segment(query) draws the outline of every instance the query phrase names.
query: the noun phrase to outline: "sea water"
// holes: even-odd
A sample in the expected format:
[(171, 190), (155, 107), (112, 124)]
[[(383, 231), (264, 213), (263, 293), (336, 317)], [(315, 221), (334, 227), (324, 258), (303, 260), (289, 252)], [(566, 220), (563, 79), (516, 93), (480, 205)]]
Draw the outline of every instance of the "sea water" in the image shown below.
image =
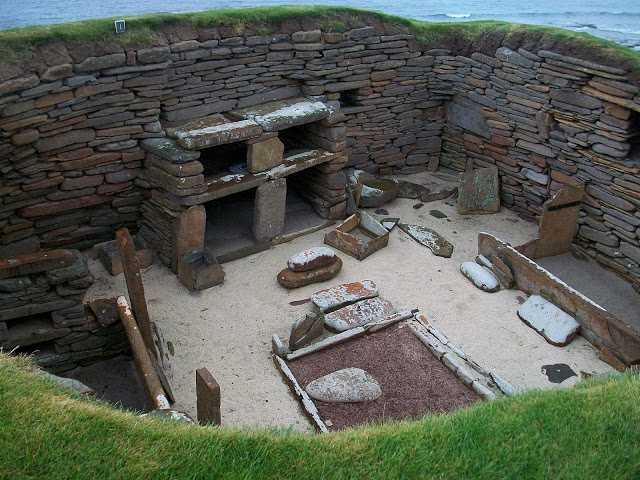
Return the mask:
[(591, 34), (640, 50), (640, 0), (555, 0), (551, 1), (511, 0), (333, 0), (142, 0), (0, 0), (0, 30), (31, 25), (61, 23), (94, 18), (121, 17), (159, 12), (180, 12), (279, 5), (283, 4), (347, 6), (376, 10), (393, 15), (432, 22), (454, 22), (478, 20), (495, 20), (528, 24), (553, 26)]

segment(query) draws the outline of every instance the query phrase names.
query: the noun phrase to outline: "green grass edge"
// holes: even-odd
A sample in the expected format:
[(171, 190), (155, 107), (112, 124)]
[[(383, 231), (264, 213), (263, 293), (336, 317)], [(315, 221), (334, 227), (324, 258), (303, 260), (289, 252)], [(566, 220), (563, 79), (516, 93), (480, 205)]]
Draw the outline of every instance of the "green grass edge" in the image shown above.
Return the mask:
[[(640, 53), (622, 45), (583, 33), (579, 33), (558, 28), (493, 21), (434, 23), (407, 19), (371, 10), (348, 7), (282, 5), (284, 6), (234, 9), (222, 9), (199, 12), (175, 14), (162, 13), (139, 16), (106, 18), (58, 24), (11, 29), (0, 31), (0, 58), (13, 63), (19, 63), (29, 59), (38, 47), (49, 42), (94, 42), (100, 44), (130, 46), (151, 45), (158, 40), (162, 28), (178, 24), (186, 24), (197, 28), (208, 27), (224, 27), (241, 34), (251, 25), (256, 34), (269, 34), (271, 26), (276, 26), (290, 20), (314, 19), (317, 27), (327, 31), (346, 31), (348, 22), (350, 28), (366, 25), (364, 20), (373, 18), (412, 32), (422, 45), (433, 45), (453, 37), (471, 43), (481, 35), (501, 33), (505, 35), (531, 35), (559, 42), (577, 43), (595, 51), (598, 58), (602, 60), (630, 63), (632, 68), (640, 70)], [(127, 32), (118, 36), (114, 31), (114, 20), (124, 18), (127, 23)]]
[(27, 360), (0, 353), (0, 478), (82, 479), (87, 478), (421, 478), (579, 478), (640, 479), (640, 379), (636, 373), (584, 381), (574, 388), (531, 392), (482, 404), (453, 413), (416, 421), (369, 426), (327, 435), (300, 434), (285, 430), (258, 430), (197, 427), (151, 418), (141, 418), (68, 393), (61, 387), (32, 374), (34, 367)]

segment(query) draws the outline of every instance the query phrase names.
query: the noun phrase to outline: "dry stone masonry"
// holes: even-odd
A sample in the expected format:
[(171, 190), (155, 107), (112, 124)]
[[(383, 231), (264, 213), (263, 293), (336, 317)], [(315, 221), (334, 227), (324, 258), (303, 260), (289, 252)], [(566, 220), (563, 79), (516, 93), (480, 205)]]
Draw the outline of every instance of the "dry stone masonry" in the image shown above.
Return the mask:
[[(181, 226), (198, 233), (207, 221), (202, 206), (212, 199), (286, 179), (302, 189), (320, 215), (336, 220), (346, 216), (346, 178), (343, 169), (350, 166), (373, 174), (410, 173), (443, 167), (459, 171), (497, 166), (502, 204), (533, 217), (541, 215), (543, 203), (564, 184), (585, 183), (576, 240), (592, 257), (640, 285), (640, 178), (638, 73), (607, 61), (594, 61), (599, 51), (538, 36), (485, 34), (471, 43), (452, 36), (421, 45), (409, 29), (372, 17), (338, 18), (345, 26), (344, 33), (318, 28), (315, 20), (290, 20), (259, 36), (248, 26), (245, 36), (224, 27), (168, 26), (158, 33), (156, 45), (134, 46), (53, 43), (40, 46), (33, 59), (17, 65), (0, 59), (0, 258), (59, 248), (81, 249), (113, 238), (115, 231), (124, 226), (137, 233), (143, 247), (157, 249), (161, 260), (175, 270), (182, 255), (203, 250), (199, 236), (188, 245), (180, 245)], [(239, 151), (249, 170), (238, 173), (215, 172), (215, 163), (231, 154)], [(312, 154), (287, 147), (286, 135), (313, 144)], [(269, 228), (258, 235), (272, 236)]]

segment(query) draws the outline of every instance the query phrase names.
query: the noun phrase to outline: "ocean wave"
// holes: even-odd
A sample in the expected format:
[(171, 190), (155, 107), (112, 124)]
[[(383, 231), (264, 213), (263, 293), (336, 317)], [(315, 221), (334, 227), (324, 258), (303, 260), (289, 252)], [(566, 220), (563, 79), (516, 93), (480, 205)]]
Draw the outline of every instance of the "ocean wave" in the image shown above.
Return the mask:
[(464, 13), (462, 14), (450, 14), (448, 13), (443, 15), (450, 18), (467, 18), (471, 17), (471, 14)]

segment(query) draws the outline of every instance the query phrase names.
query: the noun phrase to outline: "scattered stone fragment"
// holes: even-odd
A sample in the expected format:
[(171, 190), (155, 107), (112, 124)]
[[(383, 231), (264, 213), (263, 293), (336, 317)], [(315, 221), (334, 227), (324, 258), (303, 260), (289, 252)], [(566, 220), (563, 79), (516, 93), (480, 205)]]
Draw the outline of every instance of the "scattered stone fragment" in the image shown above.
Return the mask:
[(565, 380), (573, 376), (577, 376), (575, 372), (566, 364), (561, 363), (559, 364), (545, 365), (541, 367), (541, 372), (548, 377), (549, 381), (553, 383), (561, 383)]
[(500, 288), (500, 284), (495, 275), (488, 270), (474, 262), (463, 262), (460, 267), (460, 269), (464, 276), (470, 280), (476, 287), (484, 291), (491, 293), (497, 292)]
[(413, 238), (419, 243), (427, 247), (432, 251), (434, 255), (441, 256), (447, 258), (451, 257), (453, 250), (453, 245), (445, 239), (440, 234), (433, 230), (425, 227), (410, 224), (400, 223), (397, 225), (405, 232)]
[(425, 205), (422, 203), (418, 203), (413, 205), (413, 209), (417, 209), (416, 210), (421, 208)]
[(450, 188), (442, 187), (440, 189), (423, 194), (420, 198), (421, 202), (429, 203), (430, 202), (446, 199), (456, 193), (459, 187), (454, 187)]
[(490, 167), (488, 168), (483, 168), (460, 174), (459, 184), (458, 213), (463, 214), (494, 213), (498, 212), (500, 208), (499, 185), (498, 167)]
[(430, 210), (429, 213), (432, 216), (439, 219), (447, 218), (447, 215), (440, 211), (433, 209), (435, 210)]
[(308, 312), (307, 314), (294, 322), (291, 326), (291, 330), (289, 342), (289, 347), (292, 351), (303, 347), (309, 344), (323, 333), (324, 329), (324, 316), (321, 314), (312, 312)]
[(325, 266), (335, 262), (335, 253), (331, 248), (325, 247), (315, 247), (294, 255), (288, 260), (288, 268), (295, 272), (303, 272), (315, 269), (319, 267)]
[(397, 197), (400, 190), (400, 184), (394, 180), (390, 180), (378, 178), (371, 179), (362, 175), (361, 174), (360, 179), (363, 185), (358, 205), (363, 208), (372, 208), (379, 207), (383, 205)]
[(394, 313), (396, 310), (392, 303), (383, 297), (375, 297), (352, 304), (339, 309), (331, 313), (326, 314), (324, 322), (327, 328), (336, 332), (341, 332), (376, 321)]
[(538, 295), (532, 295), (518, 310), (518, 315), (522, 320), (526, 324), (535, 330), (544, 337), (546, 341), (556, 346), (565, 346), (575, 337), (581, 325), (575, 319), (545, 299)]
[(367, 372), (358, 368), (347, 368), (329, 374), (312, 381), (306, 386), (305, 390), (310, 397), (316, 400), (332, 403), (346, 402), (347, 403), (356, 403), (375, 400), (382, 395), (382, 391), (377, 381)]
[(380, 221), (380, 222), (383, 227), (389, 231), (393, 230), (400, 220), (400, 218), (385, 218)]
[(307, 299), (298, 300), (290, 302), (288, 303), (292, 306), (297, 306), (305, 304), (311, 301), (311, 298), (307, 298)]
[(321, 311), (325, 312), (362, 300), (378, 296), (378, 289), (375, 283), (370, 280), (361, 280), (363, 281), (344, 284), (319, 291), (313, 294), (311, 298), (313, 302)]
[(342, 267), (342, 260), (336, 256), (332, 263), (307, 271), (296, 272), (288, 268), (285, 269), (280, 272), (277, 277), (278, 282), (283, 286), (287, 288), (297, 288), (330, 279), (337, 275), (340, 271)]
[(415, 199), (430, 193), (430, 189), (422, 185), (406, 181), (402, 180), (398, 181), (400, 188), (397, 198)]
[(95, 299), (87, 302), (87, 304), (92, 311), (94, 313), (99, 324), (104, 327), (111, 325), (120, 319), (117, 307), (117, 297), (107, 298)]
[(273, 334), (272, 337), (272, 353), (281, 357), (282, 357), (286, 354), (286, 350), (282, 342), (277, 334)]
[(389, 213), (386, 209), (380, 208), (379, 208), (374, 211), (377, 215), (389, 215)]

